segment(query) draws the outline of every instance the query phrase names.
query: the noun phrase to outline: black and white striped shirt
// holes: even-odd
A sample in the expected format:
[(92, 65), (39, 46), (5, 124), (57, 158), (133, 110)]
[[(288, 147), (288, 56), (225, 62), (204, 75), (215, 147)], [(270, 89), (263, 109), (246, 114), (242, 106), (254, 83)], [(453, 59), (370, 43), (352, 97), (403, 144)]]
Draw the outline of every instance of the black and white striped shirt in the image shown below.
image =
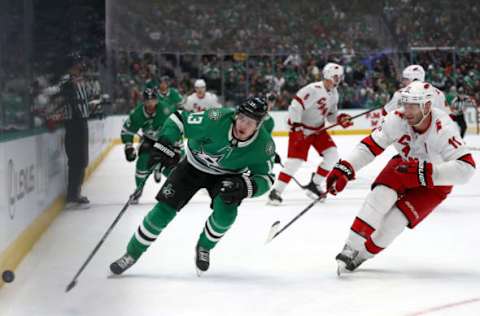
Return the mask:
[(458, 96), (453, 99), (450, 107), (453, 115), (462, 115), (467, 107), (475, 106), (474, 105), (474, 104), (470, 98), (471, 97), (465, 96)]
[(87, 119), (89, 116), (89, 100), (90, 94), (88, 90), (88, 86), (86, 81), (80, 81), (75, 83), (72, 79), (68, 79), (61, 87), (61, 89), (64, 99), (65, 105), (64, 110), (64, 114), (65, 120), (80, 119)]

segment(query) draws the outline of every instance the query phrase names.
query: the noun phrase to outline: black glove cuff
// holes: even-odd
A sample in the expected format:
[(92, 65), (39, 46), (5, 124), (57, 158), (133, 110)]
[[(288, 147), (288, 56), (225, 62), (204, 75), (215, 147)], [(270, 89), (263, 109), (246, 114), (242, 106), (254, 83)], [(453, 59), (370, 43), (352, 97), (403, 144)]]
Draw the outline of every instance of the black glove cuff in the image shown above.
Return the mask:
[(242, 179), (243, 179), (246, 185), (246, 188), (247, 192), (246, 198), (251, 198), (256, 192), (256, 185), (254, 181), (249, 177), (245, 175), (242, 175)]

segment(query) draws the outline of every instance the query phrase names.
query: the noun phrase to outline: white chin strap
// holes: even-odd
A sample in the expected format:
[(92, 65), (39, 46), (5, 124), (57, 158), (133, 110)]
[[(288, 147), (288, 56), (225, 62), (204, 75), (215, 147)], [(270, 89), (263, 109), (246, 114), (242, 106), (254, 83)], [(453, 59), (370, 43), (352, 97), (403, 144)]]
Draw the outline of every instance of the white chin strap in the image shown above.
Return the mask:
[(422, 118), (417, 124), (413, 125), (413, 127), (417, 127), (422, 124), (425, 119), (427, 118), (431, 111), (431, 110), (426, 113), (424, 112), (425, 108), (425, 105), (423, 105), (422, 113), (423, 117)]

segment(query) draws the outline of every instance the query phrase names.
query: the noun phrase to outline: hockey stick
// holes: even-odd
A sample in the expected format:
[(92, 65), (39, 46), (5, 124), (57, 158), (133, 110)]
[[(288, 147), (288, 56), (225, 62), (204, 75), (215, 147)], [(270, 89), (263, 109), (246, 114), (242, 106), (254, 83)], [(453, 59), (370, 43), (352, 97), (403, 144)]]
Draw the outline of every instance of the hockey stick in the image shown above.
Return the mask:
[[(381, 107), (377, 108), (373, 108), (361, 113), (354, 116), (349, 119), (352, 120), (359, 117), (369, 113), (376, 110), (381, 109)], [(306, 189), (306, 185), (302, 185), (296, 178), (292, 176), (292, 178), (299, 187), (303, 189)], [(336, 126), (340, 125), (340, 123), (336, 123), (336, 124), (331, 125), (324, 128), (319, 131), (324, 131), (332, 128)], [(284, 168), (284, 166), (281, 161), (279, 163), (282, 168)], [(476, 149), (471, 148), (471, 150), (475, 150)]]
[[(142, 192), (142, 188), (148, 178), (147, 176), (143, 181), (142, 185), (136, 188), (136, 190), (132, 193), (127, 201), (113, 222), (104, 234), (91, 253), (75, 275), (71, 282), (67, 286), (65, 292), (69, 292), (72, 288), (76, 286), (78, 278), (83, 271), (97, 252), (108, 236), (119, 221), (120, 219), (131, 204), (132, 201)], [(150, 169), (152, 171), (155, 165)]]
[(317, 203), (326, 197), (326, 196), (328, 192), (324, 192), (322, 195), (313, 201), (304, 209), (299, 213), (291, 220), (284, 226), (280, 229), (280, 221), (277, 220), (277, 221), (273, 223), (271, 227), (265, 243), (268, 243), (274, 239), (291, 225), (302, 216), (309, 210)]
[[(378, 108), (373, 108), (356, 115), (351, 117), (349, 120), (351, 121), (357, 118), (367, 114), (376, 110), (378, 110), (382, 108), (383, 107), (376, 107)], [(341, 125), (341, 123), (336, 123), (329, 126), (323, 128), (319, 130), (319, 132), (328, 130), (334, 127)]]
[[(306, 185), (302, 185), (294, 176), (291, 176), (291, 177), (298, 186), (302, 189), (306, 189)], [(282, 162), (279, 162), (279, 165), (283, 168), (285, 168)]]
[(467, 146), (467, 149), (473, 151), (480, 151), (480, 147), (471, 146)]

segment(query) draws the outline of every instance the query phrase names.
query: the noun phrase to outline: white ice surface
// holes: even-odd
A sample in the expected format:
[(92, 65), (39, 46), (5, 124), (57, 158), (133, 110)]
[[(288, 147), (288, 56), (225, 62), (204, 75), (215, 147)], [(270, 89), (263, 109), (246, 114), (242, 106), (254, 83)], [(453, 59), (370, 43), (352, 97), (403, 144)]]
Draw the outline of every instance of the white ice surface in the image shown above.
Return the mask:
[[(314, 207), (268, 246), (264, 244), (270, 226), (276, 219), (284, 224), (311, 203), (292, 181), (284, 195), (284, 203), (281, 207), (266, 206), (266, 195), (242, 203), (236, 223), (212, 252), (210, 270), (199, 279), (195, 273), (193, 253), (196, 241), (210, 212), (208, 196), (201, 192), (183, 209), (150, 249), (132, 268), (119, 278), (109, 278), (108, 265), (124, 253), (127, 242), (144, 216), (153, 207), (159, 186), (150, 179), (139, 206), (130, 207), (80, 278), (76, 287), (69, 293), (64, 292), (66, 286), (116, 216), (134, 188), (134, 164), (126, 163), (120, 146), (114, 149), (83, 189), (93, 204), (90, 210), (62, 212), (16, 270), (16, 280), (0, 290), (0, 316), (77, 315), (276, 315), (480, 315), (480, 254), (479, 247), (480, 207), (480, 175), (478, 171), (469, 184), (456, 187), (447, 200), (428, 218), (414, 230), (406, 230), (386, 251), (364, 264), (357, 272), (338, 279), (335, 273), (336, 265), (334, 258), (343, 245), (353, 219), (360, 207), (374, 177), (392, 155), (389, 150), (357, 175), (359, 179), (350, 184), (342, 194)], [(360, 140), (361, 136), (336, 136), (335, 140), (341, 155), (347, 153)], [(312, 149), (309, 162), (298, 172), (298, 179), (305, 184), (320, 159)], [(285, 157), (287, 138), (276, 138), (279, 153)], [(467, 142), (472, 146), (480, 146), (480, 137), (467, 135)], [(473, 154), (480, 165), (480, 151)], [(472, 303), (461, 303), (473, 299)]]

